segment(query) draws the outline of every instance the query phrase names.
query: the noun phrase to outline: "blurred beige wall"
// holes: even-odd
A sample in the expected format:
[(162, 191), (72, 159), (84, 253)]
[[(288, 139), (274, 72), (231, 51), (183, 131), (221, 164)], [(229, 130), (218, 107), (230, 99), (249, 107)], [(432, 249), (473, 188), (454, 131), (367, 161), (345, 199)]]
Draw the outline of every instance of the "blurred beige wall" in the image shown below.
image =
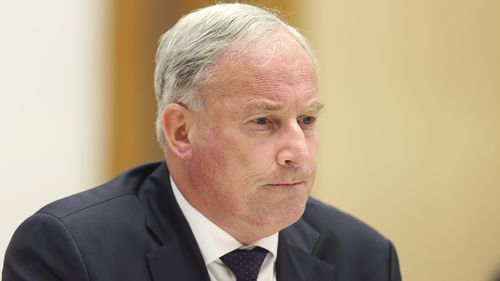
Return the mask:
[(489, 280), (500, 263), (500, 2), (483, 0), (355, 1), (340, 0), (322, 1), (300, 1), (300, 28), (310, 39), (319, 57), (321, 97), (327, 106), (320, 122), (321, 142), (320, 146), (319, 177), (314, 191), (315, 195), (363, 219), (395, 242), (399, 253), (404, 281)]

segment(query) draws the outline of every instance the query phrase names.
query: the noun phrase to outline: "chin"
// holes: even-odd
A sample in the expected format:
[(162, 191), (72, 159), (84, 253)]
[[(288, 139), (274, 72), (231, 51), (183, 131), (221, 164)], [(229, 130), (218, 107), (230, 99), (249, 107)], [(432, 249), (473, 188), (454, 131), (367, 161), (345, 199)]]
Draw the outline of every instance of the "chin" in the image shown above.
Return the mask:
[(301, 198), (295, 198), (295, 200), (288, 201), (287, 204), (282, 204), (279, 208), (275, 208), (275, 214), (274, 212), (275, 220), (275, 224), (280, 228), (278, 231), (291, 225), (299, 220), (303, 214), (305, 210), (305, 206), (307, 201), (307, 196), (305, 199)]
[(259, 194), (260, 196), (248, 202), (247, 208), (245, 212), (248, 223), (276, 232), (296, 222), (303, 215), (308, 197), (308, 192), (302, 189), (284, 189), (278, 190), (274, 187)]
[(297, 206), (291, 210), (288, 211), (288, 216), (284, 223), (286, 224), (285, 228), (286, 227), (298, 221), (302, 216), (305, 210), (305, 203), (301, 206)]

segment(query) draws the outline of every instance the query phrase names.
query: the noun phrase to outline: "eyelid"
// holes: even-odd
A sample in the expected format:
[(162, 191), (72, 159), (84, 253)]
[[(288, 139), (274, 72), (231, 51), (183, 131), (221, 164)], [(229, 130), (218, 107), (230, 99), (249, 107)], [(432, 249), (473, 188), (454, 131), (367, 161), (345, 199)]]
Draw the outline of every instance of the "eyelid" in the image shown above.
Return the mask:
[(307, 117), (312, 118), (316, 120), (316, 119), (319, 117), (315, 115), (311, 115), (307, 114), (308, 115), (302, 115), (297, 118), (300, 119), (305, 118)]
[(272, 120), (271, 119), (270, 115), (263, 113), (256, 113), (258, 114), (254, 114), (247, 116), (246, 121), (246, 123), (253, 122), (257, 120), (258, 119), (262, 118), (266, 118), (270, 120)]
[[(264, 116), (260, 115), (258, 116), (252, 117), (248, 119), (245, 123), (260, 126), (262, 127), (263, 126), (269, 125), (275, 122), (268, 116)], [(266, 124), (258, 124), (258, 120), (261, 119), (266, 119)]]

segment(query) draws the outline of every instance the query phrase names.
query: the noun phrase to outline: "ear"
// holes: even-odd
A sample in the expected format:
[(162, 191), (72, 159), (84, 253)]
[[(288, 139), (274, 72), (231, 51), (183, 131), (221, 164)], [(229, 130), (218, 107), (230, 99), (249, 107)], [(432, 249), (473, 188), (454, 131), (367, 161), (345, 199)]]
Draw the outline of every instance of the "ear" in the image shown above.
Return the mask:
[(189, 133), (193, 120), (193, 113), (188, 109), (176, 103), (168, 104), (162, 113), (163, 125), (163, 132), (169, 149), (178, 157), (184, 160), (190, 160), (192, 157), (192, 146), (189, 137)]

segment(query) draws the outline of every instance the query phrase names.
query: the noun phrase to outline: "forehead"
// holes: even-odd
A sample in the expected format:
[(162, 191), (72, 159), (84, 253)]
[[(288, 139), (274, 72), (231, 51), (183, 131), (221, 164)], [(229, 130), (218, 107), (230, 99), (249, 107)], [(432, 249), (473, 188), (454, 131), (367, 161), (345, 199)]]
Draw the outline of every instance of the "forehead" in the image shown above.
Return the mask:
[(243, 50), (234, 48), (226, 51), (217, 59), (210, 72), (203, 87), (206, 91), (211, 101), (219, 101), (231, 99), (244, 100), (254, 100), (261, 97), (279, 102), (295, 96), (312, 98), (317, 96), (317, 84), (316, 71), (310, 57), (292, 37), (283, 31), (276, 33), (272, 36), (255, 43), (252, 47)]

